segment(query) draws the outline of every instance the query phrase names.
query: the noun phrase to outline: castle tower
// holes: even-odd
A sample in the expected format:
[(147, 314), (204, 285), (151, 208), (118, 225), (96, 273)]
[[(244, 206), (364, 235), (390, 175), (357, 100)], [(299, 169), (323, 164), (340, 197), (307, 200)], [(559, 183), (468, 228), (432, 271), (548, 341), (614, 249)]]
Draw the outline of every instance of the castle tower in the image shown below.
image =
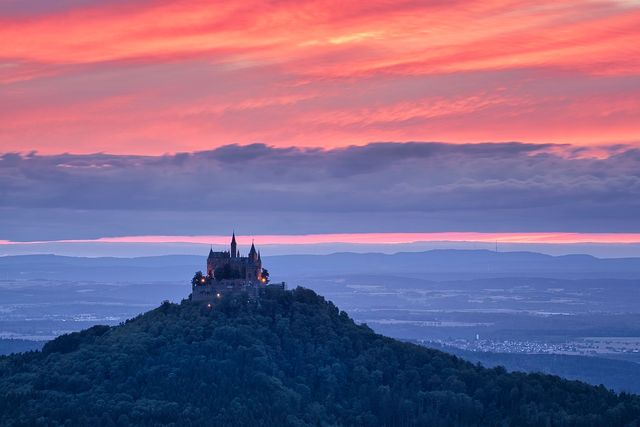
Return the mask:
[(212, 277), (214, 268), (213, 263), (214, 254), (211, 246), (210, 251), (207, 260), (207, 275), (208, 277)]
[(260, 262), (259, 257), (254, 244), (253, 241), (247, 258), (248, 263), (247, 264), (247, 273), (248, 279), (252, 280), (260, 280), (260, 269), (259, 264), (261, 264), (261, 260)]
[(249, 260), (256, 262), (258, 258), (257, 252), (255, 248), (253, 241), (248, 255)]
[(231, 243), (231, 248), (230, 255), (231, 253), (231, 258), (236, 258), (237, 254), (238, 255), (236, 239), (235, 238), (235, 232), (233, 232)]

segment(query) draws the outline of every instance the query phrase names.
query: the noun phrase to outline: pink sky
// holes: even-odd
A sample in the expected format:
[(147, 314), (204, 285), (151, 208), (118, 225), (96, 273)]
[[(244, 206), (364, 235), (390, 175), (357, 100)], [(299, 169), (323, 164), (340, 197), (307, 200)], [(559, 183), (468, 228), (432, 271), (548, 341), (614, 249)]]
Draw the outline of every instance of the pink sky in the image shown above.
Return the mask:
[[(576, 244), (585, 243), (608, 244), (625, 244), (640, 243), (640, 233), (565, 233), (559, 232), (537, 233), (490, 233), (468, 232), (440, 232), (438, 233), (337, 233), (293, 235), (273, 235), (237, 236), (238, 243), (242, 245), (249, 245), (254, 239), (256, 244), (269, 245), (302, 245), (336, 243), (365, 244), (396, 244), (422, 242), (448, 242), (513, 243)], [(83, 239), (27, 242), (16, 242), (5, 240), (0, 240), (0, 245), (15, 245), (53, 243), (145, 243), (149, 244), (172, 243), (185, 243), (226, 245), (229, 241), (229, 236), (213, 235), (185, 236), (130, 236), (106, 237), (95, 239)]]
[(0, 4), (0, 152), (89, 153), (155, 154), (203, 150), (226, 144), (262, 142), (269, 145), (335, 147), (379, 141), (437, 141), (450, 142), (513, 141), (594, 145), (622, 143), (640, 147), (640, 2), (630, 0), (568, 1), (475, 1), (260, 2), (150, 1), (120, 2), (46, 3), (30, 0)]
[(456, 242), (573, 243), (637, 243), (640, 184), (640, 0), (467, 0), (275, 1), (212, 2), (200, 0), (59, 0), (6, 0), (0, 2), (0, 246), (16, 249), (20, 241), (226, 243), (226, 236), (207, 236), (233, 229), (254, 232), (262, 244)]

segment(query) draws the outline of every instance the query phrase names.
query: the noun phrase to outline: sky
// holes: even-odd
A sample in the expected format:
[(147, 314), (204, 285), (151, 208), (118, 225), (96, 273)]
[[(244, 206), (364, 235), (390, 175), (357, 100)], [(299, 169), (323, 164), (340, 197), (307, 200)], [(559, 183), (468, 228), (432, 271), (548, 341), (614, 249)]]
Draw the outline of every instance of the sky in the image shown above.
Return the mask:
[(234, 229), (245, 238), (262, 238), (264, 244), (290, 244), (288, 235), (298, 236), (295, 244), (413, 244), (417, 242), (501, 242), (556, 245), (591, 244), (632, 245), (640, 243), (640, 43), (640, 0), (570, 1), (279, 1), (263, 2), (43, 0), (5, 0), (0, 3), (0, 256), (26, 246), (36, 251), (83, 243), (153, 244), (214, 242)]

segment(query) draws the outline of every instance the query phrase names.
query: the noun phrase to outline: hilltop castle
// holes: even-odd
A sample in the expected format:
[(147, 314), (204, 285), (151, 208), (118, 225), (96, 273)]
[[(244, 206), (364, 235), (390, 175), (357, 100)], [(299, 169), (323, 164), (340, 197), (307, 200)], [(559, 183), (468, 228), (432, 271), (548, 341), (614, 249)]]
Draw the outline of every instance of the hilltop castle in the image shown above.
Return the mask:
[(267, 286), (285, 288), (284, 282), (280, 284), (269, 284), (269, 272), (262, 267), (261, 255), (252, 243), (248, 256), (242, 257), (238, 248), (234, 232), (230, 244), (230, 250), (215, 252), (211, 247), (206, 264), (206, 275), (199, 271), (192, 280), (192, 289), (191, 300), (196, 301), (204, 301), (221, 297), (226, 294), (246, 292), (251, 297), (257, 297)]

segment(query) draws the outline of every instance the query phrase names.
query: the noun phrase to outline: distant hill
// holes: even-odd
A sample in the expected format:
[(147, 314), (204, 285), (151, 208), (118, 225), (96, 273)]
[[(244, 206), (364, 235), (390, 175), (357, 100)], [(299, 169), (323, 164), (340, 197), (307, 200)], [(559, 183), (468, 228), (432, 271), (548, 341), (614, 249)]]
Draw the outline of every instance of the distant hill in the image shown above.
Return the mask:
[(52, 255), (23, 255), (21, 256), (8, 256), (0, 257), (0, 280), (39, 279), (107, 282), (108, 281), (145, 282), (162, 280), (171, 281), (179, 280), (184, 281), (193, 276), (194, 271), (203, 268), (206, 256), (175, 255), (131, 258), (103, 257), (90, 258), (86, 257), (72, 257)]
[(120, 425), (322, 426), (326, 425), (373, 426), (585, 425), (632, 426), (640, 417), (640, 398), (552, 376), (536, 374), (508, 373), (502, 368), (484, 369), (447, 354), (377, 335), (365, 326), (358, 326), (343, 312), (310, 290), (299, 288), (292, 291), (270, 292), (256, 304), (241, 298), (225, 298), (210, 308), (185, 302), (179, 305), (166, 303), (117, 327), (99, 326), (57, 338), (44, 346), (43, 351), (0, 357), (0, 425)]
[[(495, 252), (484, 250), (433, 250), (422, 252), (404, 252), (395, 254), (367, 253), (337, 253), (329, 255), (288, 255), (263, 257), (265, 266), (271, 271), (274, 278), (281, 276), (298, 277), (345, 273), (387, 274), (457, 278), (502, 277), (609, 278), (640, 278), (640, 258), (598, 258), (588, 255), (553, 256), (529, 252)], [(177, 255), (131, 258), (102, 257), (98, 258), (69, 257), (50, 255), (0, 256), (0, 280), (47, 278), (53, 280), (135, 281), (181, 280), (192, 275), (194, 271), (204, 268), (205, 253), (201, 256)]]
[(393, 254), (367, 253), (337, 253), (329, 255), (292, 255), (267, 258), (268, 265), (275, 271), (284, 270), (290, 273), (312, 275), (328, 272), (363, 272), (379, 274), (450, 275), (461, 277), (493, 277), (508, 276), (531, 277), (584, 278), (586, 277), (635, 278), (640, 277), (640, 258), (598, 258), (588, 255), (576, 255), (554, 256), (530, 252), (496, 252), (485, 250), (433, 250), (421, 252), (404, 252)]

